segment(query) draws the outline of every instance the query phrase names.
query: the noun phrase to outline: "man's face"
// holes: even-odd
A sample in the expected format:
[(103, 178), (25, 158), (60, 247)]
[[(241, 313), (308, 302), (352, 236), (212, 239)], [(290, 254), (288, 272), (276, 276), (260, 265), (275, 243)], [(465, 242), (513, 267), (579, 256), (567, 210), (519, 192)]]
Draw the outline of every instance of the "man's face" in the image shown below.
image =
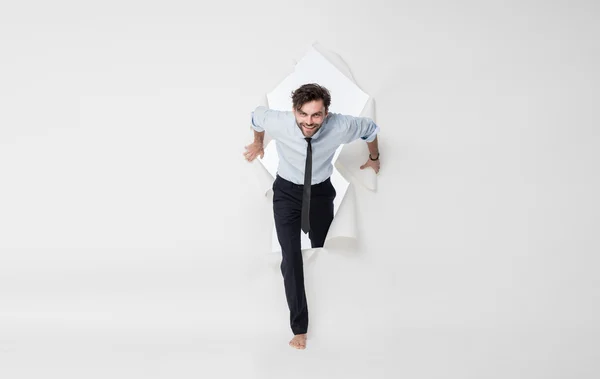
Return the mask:
[(305, 137), (312, 137), (319, 129), (324, 121), (327, 114), (322, 100), (314, 100), (303, 105), (300, 110), (293, 109), (297, 124)]

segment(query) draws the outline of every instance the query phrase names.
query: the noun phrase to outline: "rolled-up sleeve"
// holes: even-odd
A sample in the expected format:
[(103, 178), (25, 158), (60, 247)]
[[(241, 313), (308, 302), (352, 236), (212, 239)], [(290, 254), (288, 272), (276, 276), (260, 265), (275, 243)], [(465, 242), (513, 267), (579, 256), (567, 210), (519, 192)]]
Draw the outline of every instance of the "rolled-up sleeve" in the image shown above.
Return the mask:
[(376, 137), (380, 130), (380, 128), (371, 118), (365, 117), (361, 117), (345, 116), (345, 123), (347, 127), (347, 133), (344, 139), (344, 143), (349, 143), (359, 138), (367, 142), (372, 142)]
[(264, 132), (266, 124), (267, 113), (269, 110), (268, 108), (263, 106), (258, 106), (251, 114), (251, 126), (255, 131), (260, 132)]

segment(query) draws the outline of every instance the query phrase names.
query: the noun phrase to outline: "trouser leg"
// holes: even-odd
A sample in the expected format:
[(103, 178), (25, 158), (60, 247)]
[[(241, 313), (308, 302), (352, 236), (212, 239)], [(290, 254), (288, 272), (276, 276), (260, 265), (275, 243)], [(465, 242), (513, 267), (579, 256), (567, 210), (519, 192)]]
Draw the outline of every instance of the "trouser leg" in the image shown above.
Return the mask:
[(301, 249), (301, 217), (302, 195), (301, 187), (277, 178), (273, 186), (273, 208), (276, 231), (282, 252), (281, 271), (283, 278), (286, 297), (290, 314), (290, 326), (294, 334), (302, 334), (307, 333), (308, 325), (308, 310), (304, 284), (303, 261)]
[(316, 248), (323, 247), (325, 240), (334, 216), (334, 200), (336, 196), (336, 191), (329, 179), (324, 182), (313, 186), (311, 190), (311, 197), (310, 220), (311, 229), (309, 233), (312, 248)]

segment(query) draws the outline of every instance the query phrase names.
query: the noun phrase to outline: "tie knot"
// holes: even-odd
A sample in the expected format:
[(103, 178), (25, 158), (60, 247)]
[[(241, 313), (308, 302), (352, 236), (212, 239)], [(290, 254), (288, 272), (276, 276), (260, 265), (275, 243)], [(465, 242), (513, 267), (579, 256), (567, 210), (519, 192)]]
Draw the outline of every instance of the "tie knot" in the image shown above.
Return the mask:
[(305, 139), (309, 144), (311, 141), (311, 137), (305, 137)]

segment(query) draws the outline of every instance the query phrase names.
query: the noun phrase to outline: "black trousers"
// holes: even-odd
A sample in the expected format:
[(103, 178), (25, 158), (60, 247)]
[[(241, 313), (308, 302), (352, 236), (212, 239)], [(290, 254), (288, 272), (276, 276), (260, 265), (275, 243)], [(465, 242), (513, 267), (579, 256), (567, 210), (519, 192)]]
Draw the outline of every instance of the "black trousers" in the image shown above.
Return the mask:
[[(307, 333), (308, 325), (308, 310), (304, 282), (303, 260), (301, 250), (301, 217), (303, 185), (298, 185), (277, 176), (273, 184), (273, 206), (275, 226), (282, 253), (281, 269), (290, 316), (290, 325), (294, 335)], [(329, 178), (328, 179), (311, 187), (310, 227), (309, 236), (312, 248), (323, 247), (328, 232), (334, 216), (334, 200), (336, 196), (336, 192)]]

